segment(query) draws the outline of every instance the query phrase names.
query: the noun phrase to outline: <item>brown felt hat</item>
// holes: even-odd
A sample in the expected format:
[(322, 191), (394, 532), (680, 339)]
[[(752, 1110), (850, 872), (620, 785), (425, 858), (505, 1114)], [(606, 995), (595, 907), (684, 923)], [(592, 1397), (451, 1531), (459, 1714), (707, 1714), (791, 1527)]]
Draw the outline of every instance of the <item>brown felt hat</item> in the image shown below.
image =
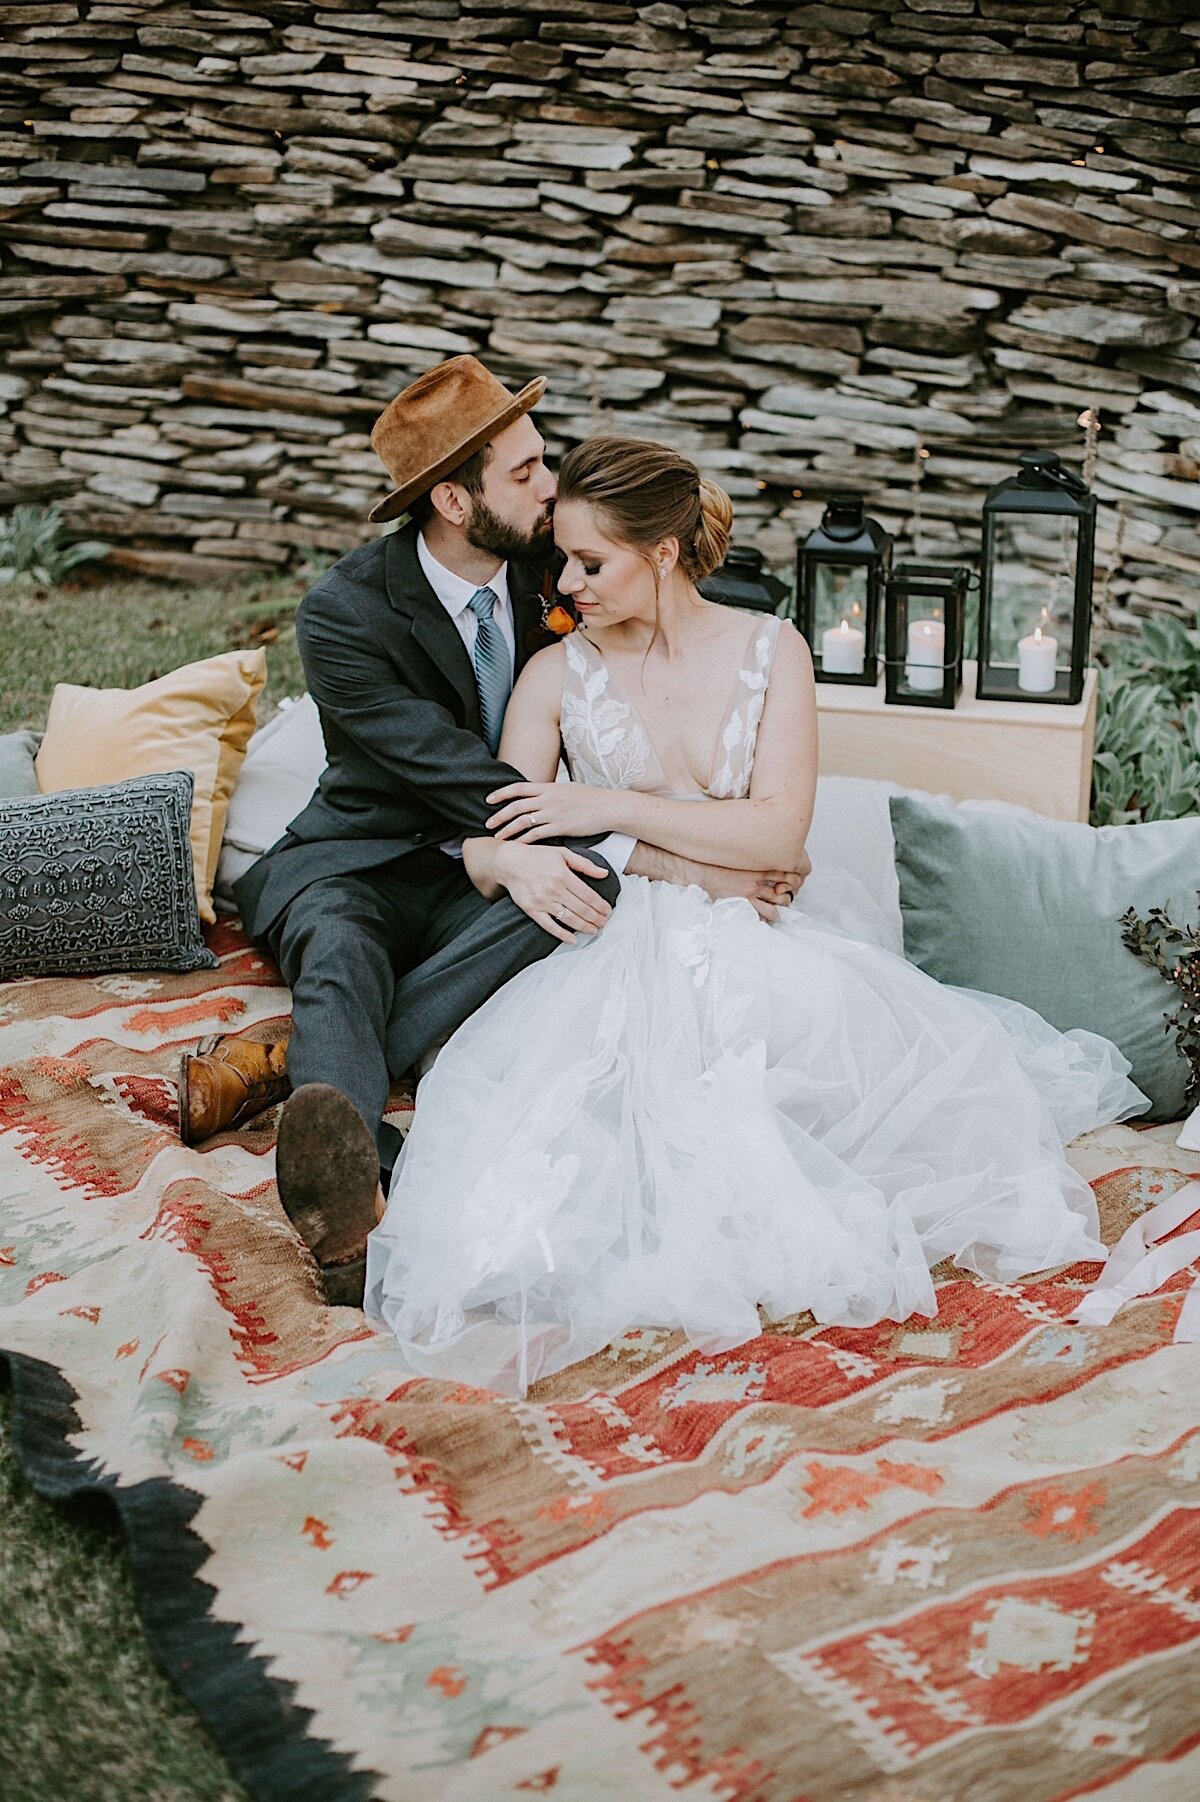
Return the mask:
[(545, 378), (536, 378), (515, 396), (472, 355), (459, 355), (439, 363), (395, 397), (379, 417), (371, 433), (371, 444), (396, 485), (392, 492), (368, 514), (372, 522), (392, 520), (406, 511), (411, 502), (447, 476), (491, 439), (538, 403), (547, 387)]

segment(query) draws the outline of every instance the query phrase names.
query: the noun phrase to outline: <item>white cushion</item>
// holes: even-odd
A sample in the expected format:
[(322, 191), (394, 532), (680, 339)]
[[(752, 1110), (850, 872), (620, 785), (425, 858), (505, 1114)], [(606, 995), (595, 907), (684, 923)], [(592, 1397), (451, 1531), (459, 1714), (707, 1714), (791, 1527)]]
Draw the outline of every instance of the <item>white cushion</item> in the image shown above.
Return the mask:
[(252, 736), (229, 805), (215, 887), (217, 897), (229, 905), (233, 883), (283, 834), (289, 824), (309, 802), (327, 762), (317, 706), (307, 693), (297, 700), (281, 702), (279, 712)]
[[(903, 954), (903, 930), (889, 796), (924, 793), (887, 780), (829, 775), (818, 778), (813, 821), (805, 844), (814, 867), (805, 889), (805, 905), (844, 927), (848, 932)], [(947, 806), (974, 811), (1014, 813), (1033, 819), (1039, 817), (1026, 809), (998, 800), (957, 801), (938, 796)]]

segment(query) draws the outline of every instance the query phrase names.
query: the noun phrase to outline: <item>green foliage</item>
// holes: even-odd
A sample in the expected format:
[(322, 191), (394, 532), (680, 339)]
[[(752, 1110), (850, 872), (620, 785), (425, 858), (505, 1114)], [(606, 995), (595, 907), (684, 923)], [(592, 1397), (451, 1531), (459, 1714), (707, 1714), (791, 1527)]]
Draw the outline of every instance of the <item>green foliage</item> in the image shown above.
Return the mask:
[(1200, 925), (1177, 927), (1163, 908), (1152, 908), (1144, 921), (1132, 908), (1121, 918), (1123, 944), (1179, 991), (1182, 1001), (1174, 1013), (1164, 1016), (1166, 1031), (1174, 1031), (1180, 1050), (1190, 1067), (1185, 1099), (1190, 1109), (1200, 1104)]
[(1097, 826), (1176, 818), (1200, 811), (1200, 633), (1172, 617), (1148, 620), (1137, 638), (1108, 641), (1101, 649), (1091, 820)]
[(62, 542), (64, 523), (59, 508), (51, 505), (44, 508), (17, 506), (7, 520), (0, 522), (0, 584), (26, 579), (49, 587), (58, 585), (68, 573), (80, 564), (107, 556), (111, 546), (99, 541)]

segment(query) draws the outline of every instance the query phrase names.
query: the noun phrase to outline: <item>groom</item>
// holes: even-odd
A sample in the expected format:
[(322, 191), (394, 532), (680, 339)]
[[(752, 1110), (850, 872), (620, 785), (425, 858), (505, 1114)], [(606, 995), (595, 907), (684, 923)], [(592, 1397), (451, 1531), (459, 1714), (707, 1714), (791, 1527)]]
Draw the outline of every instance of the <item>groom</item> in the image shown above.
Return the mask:
[(282, 1204), (314, 1252), (329, 1301), (361, 1300), (365, 1243), (400, 1140), (382, 1120), (390, 1079), (439, 1042), (515, 972), (573, 937), (600, 930), (619, 894), (618, 869), (749, 897), (763, 910), (782, 898), (764, 876), (708, 868), (614, 835), (599, 847), (514, 845), (506, 853), (506, 897), (491, 903), (475, 890), (461, 859), (461, 840), (486, 832), (489, 793), (521, 776), (496, 758), (507, 695), (537, 639), (555, 486), (531, 412), (546, 386), (540, 378), (513, 395), (472, 356), (458, 356), (429, 371), (388, 404), (371, 438), (396, 487), (369, 517), (380, 522), (408, 513), (408, 524), (342, 558), (306, 595), (297, 613), (297, 637), (310, 690), (319, 708), (329, 764), (309, 805), (236, 887), (246, 930), (269, 945), (293, 994), (292, 1037), (286, 1048), (227, 1038), (182, 1061), (180, 1131), (189, 1144), (238, 1124), (291, 1090), (280, 1124), (276, 1171)]

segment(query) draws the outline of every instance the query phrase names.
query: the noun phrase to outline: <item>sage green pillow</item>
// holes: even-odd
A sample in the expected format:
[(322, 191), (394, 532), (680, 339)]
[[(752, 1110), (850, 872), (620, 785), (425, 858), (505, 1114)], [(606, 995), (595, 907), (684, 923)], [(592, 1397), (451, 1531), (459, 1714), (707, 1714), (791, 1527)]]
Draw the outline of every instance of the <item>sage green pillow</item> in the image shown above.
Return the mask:
[(1112, 1040), (1132, 1063), (1131, 1078), (1152, 1102), (1149, 1119), (1176, 1120), (1187, 1112), (1184, 1096), (1189, 1067), (1163, 1020), (1178, 1002), (1177, 992), (1122, 945), (1119, 918), (1132, 906), (1143, 918), (1152, 907), (1167, 907), (1178, 920), (1195, 921), (1200, 883), (1200, 818), (1098, 828), (1048, 819), (1022, 811), (987, 811), (899, 794), (889, 798), (907, 959), (941, 982), (986, 991), (1024, 1003), (1060, 1030), (1084, 1028)]
[(30, 730), (21, 730), (12, 733), (0, 734), (0, 798), (37, 795), (39, 791), (34, 760), (41, 741), (41, 734)]

